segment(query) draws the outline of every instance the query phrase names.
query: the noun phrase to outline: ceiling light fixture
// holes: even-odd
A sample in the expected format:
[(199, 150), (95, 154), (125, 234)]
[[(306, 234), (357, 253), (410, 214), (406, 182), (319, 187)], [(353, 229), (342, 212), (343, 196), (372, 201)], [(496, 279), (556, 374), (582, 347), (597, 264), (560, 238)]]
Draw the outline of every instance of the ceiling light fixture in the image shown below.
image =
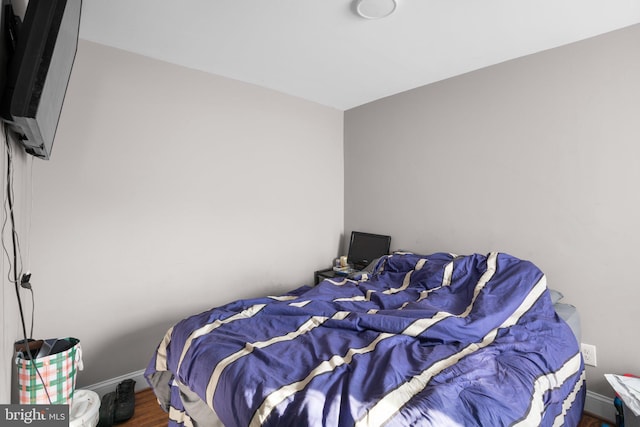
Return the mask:
[(370, 19), (378, 19), (386, 17), (392, 14), (395, 10), (397, 6), (396, 0), (357, 0), (356, 5), (356, 13), (363, 18)]

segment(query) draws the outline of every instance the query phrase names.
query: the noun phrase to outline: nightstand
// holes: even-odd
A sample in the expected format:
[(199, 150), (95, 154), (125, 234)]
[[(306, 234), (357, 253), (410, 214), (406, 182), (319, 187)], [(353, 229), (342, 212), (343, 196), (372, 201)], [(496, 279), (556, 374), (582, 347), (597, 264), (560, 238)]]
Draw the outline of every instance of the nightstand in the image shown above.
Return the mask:
[(316, 285), (325, 279), (330, 279), (336, 277), (336, 272), (332, 269), (334, 268), (326, 268), (328, 269), (319, 270), (314, 272), (314, 285)]

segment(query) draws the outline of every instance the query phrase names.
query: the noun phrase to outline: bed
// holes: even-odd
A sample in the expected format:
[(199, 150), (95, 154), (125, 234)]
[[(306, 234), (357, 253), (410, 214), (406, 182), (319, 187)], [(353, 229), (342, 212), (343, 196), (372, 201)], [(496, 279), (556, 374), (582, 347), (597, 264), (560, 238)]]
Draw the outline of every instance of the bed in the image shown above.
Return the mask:
[(498, 252), (463, 256), (444, 253), (429, 254), (397, 253), (380, 258), (371, 268), (354, 276), (325, 280), (313, 287), (304, 286), (283, 295), (236, 301), (184, 319), (167, 331), (144, 374), (163, 408), (168, 412), (171, 426), (504, 426), (578, 426), (586, 393), (584, 367), (574, 330), (555, 312), (558, 297), (548, 290), (545, 276), (533, 263)]

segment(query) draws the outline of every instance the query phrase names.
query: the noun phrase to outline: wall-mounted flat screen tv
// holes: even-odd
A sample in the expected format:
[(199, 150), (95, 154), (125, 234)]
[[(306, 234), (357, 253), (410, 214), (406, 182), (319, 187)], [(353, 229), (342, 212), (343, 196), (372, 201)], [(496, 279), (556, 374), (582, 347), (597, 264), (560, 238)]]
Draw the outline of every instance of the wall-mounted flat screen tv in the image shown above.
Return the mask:
[(14, 41), (7, 72), (7, 80), (3, 92), (0, 110), (0, 115), (14, 133), (18, 142), (23, 145), (27, 153), (43, 159), (49, 160), (77, 50), (80, 23), (82, 0), (29, 0), (22, 24), (15, 16), (10, 0), (4, 0), (3, 7), (5, 38), (10, 41)]

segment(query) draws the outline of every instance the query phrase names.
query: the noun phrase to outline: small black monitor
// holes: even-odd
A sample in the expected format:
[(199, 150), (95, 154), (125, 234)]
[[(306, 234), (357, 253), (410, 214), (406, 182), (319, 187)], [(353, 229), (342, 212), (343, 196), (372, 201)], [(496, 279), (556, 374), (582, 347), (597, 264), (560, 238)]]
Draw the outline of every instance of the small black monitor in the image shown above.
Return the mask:
[(382, 235), (353, 231), (351, 237), (348, 254), (347, 261), (354, 266), (354, 268), (359, 270), (363, 269), (374, 260), (389, 253), (391, 237), (386, 235)]

